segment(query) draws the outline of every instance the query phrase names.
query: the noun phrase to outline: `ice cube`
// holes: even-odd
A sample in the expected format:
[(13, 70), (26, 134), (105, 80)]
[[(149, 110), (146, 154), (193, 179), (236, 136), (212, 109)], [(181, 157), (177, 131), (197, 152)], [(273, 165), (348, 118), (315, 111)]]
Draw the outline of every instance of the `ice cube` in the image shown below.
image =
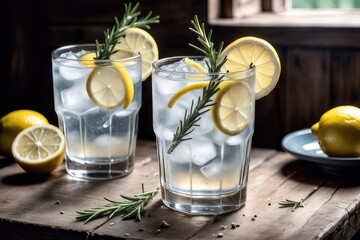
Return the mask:
[(213, 129), (208, 133), (205, 136), (210, 139), (217, 144), (221, 145), (225, 143), (229, 138), (229, 136), (221, 132), (215, 127), (213, 127)]
[(189, 145), (185, 142), (182, 142), (177, 146), (171, 154), (168, 154), (169, 157), (171, 162), (180, 163), (189, 163), (191, 159), (191, 154)]
[(174, 133), (169, 129), (159, 124), (155, 126), (157, 127), (153, 129), (157, 135), (157, 136), (166, 141), (172, 141), (173, 139)]
[(200, 168), (200, 170), (206, 178), (213, 180), (221, 176), (222, 166), (221, 167), (221, 163), (218, 159), (214, 159), (216, 160), (212, 161), (208, 164)]
[(193, 139), (192, 141), (188, 143), (190, 145), (191, 159), (193, 163), (199, 166), (203, 166), (204, 165), (211, 160), (217, 156), (215, 145), (211, 142), (207, 140), (205, 140)]
[(158, 92), (162, 95), (171, 95), (175, 93), (180, 89), (186, 85), (186, 81), (182, 81), (170, 80), (166, 78), (157, 77), (157, 78), (155, 81), (155, 85)]
[(61, 92), (61, 97), (64, 108), (71, 111), (83, 112), (88, 110), (89, 109), (94, 107), (94, 105), (90, 98), (88, 96), (86, 90), (85, 85), (80, 83), (78, 83), (73, 86), (62, 91)]
[(59, 65), (59, 72), (62, 78), (69, 81), (79, 80), (87, 77), (89, 74), (91, 70), (91, 68), (88, 68), (76, 61), (76, 57), (74, 57), (74, 60), (68, 60), (62, 61)]
[(234, 146), (232, 145), (238, 145), (242, 143), (243, 141), (243, 137), (240, 135), (236, 135), (238, 136), (233, 136), (229, 137), (226, 141), (226, 144)]

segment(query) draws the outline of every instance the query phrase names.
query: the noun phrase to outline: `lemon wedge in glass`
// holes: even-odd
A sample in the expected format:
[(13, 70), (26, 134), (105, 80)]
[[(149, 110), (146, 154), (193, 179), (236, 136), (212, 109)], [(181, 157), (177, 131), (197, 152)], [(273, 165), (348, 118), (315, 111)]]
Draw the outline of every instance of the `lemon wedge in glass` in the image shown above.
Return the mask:
[(249, 84), (243, 81), (224, 81), (219, 86), (220, 90), (216, 95), (214, 99), (215, 104), (211, 108), (211, 114), (212, 120), (215, 126), (222, 132), (230, 136), (236, 135), (242, 132), (248, 125), (251, 121), (253, 117), (254, 113), (253, 112), (254, 106), (251, 106), (254, 102), (252, 91), (253, 91), (249, 85)]
[(112, 62), (112, 66), (106, 67), (95, 67), (89, 75), (87, 80), (86, 85), (87, 92), (91, 100), (97, 105), (105, 109), (114, 109), (121, 106), (125, 109), (129, 106), (133, 98), (134, 94), (134, 86), (131, 77), (128, 72), (124, 65), (120, 62)]

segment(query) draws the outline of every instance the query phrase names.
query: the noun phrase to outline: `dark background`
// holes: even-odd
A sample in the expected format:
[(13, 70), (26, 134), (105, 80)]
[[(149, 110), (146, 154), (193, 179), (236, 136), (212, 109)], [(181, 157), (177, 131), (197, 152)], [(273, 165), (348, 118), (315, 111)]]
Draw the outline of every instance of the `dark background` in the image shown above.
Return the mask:
[[(271, 42), (279, 54), (282, 66), (281, 77), (275, 90), (264, 98), (256, 101), (256, 114), (255, 133), (253, 141), (254, 146), (270, 148), (281, 148), (280, 142), (283, 136), (292, 131), (309, 127), (318, 120), (322, 113), (335, 105), (352, 104), (360, 107), (360, 42), (353, 39), (360, 39), (358, 28), (330, 28), (243, 26), (209, 25), (207, 0), (185, 0), (181, 1), (161, 0), (140, 0), (140, 10), (146, 15), (151, 9), (155, 15), (160, 15), (160, 24), (152, 25), (150, 33), (158, 43), (160, 58), (177, 55), (198, 54), (195, 50), (188, 46), (189, 42), (196, 43), (196, 36), (188, 29), (195, 14), (199, 16), (200, 21), (206, 23), (207, 28), (213, 28), (215, 45), (224, 40), (225, 45), (242, 36), (251, 35), (263, 38)], [(0, 116), (17, 109), (32, 109), (43, 113), (51, 123), (57, 125), (56, 114), (54, 110), (51, 69), (51, 52), (56, 48), (64, 45), (82, 43), (94, 43), (95, 39), (102, 41), (104, 29), (113, 27), (115, 16), (122, 17), (125, 1), (116, 0), (28, 1), (21, 0), (8, 2), (9, 8), (3, 7), (0, 16), (1, 37), (0, 96)], [(139, 138), (155, 140), (152, 128), (151, 87), (151, 77), (143, 85), (143, 103), (140, 113)]]

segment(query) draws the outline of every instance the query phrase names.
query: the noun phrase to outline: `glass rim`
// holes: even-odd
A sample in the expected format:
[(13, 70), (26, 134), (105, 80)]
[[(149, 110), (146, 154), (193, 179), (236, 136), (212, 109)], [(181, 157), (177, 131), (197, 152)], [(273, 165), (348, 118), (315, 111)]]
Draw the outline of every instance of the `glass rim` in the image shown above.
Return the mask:
[[(51, 52), (51, 56), (54, 58), (65, 60), (70, 60), (83, 62), (82, 61), (88, 62), (92, 60), (83, 60), (66, 57), (60, 57), (61, 53), (68, 52), (75, 48), (91, 48), (96, 49), (96, 44), (91, 43), (88, 43), (84, 44), (76, 44), (66, 45), (59, 47), (55, 49)], [(95, 62), (100, 63), (104, 63), (122, 61), (131, 61), (137, 59), (141, 57), (141, 54), (138, 52), (127, 50), (120, 50), (123, 52), (130, 53), (133, 55), (128, 57), (115, 59), (97, 60), (93, 60)]]
[(174, 60), (170, 62), (176, 62), (175, 59), (183, 59), (187, 57), (191, 59), (203, 59), (207, 58), (206, 56), (196, 55), (185, 55), (183, 56), (177, 56), (167, 57), (157, 60), (152, 63), (153, 70), (155, 71), (159, 71), (164, 72), (170, 74), (189, 74), (201, 76), (206, 76), (223, 75), (240, 74), (244, 74), (244, 76), (249, 77), (255, 74), (255, 68), (249, 68), (249, 69), (232, 72), (225, 72), (211, 73), (205, 72), (207, 73), (201, 72), (196, 72), (178, 71), (174, 71), (163, 69), (161, 69), (161, 66), (165, 65), (166, 62), (169, 62), (169, 60)]

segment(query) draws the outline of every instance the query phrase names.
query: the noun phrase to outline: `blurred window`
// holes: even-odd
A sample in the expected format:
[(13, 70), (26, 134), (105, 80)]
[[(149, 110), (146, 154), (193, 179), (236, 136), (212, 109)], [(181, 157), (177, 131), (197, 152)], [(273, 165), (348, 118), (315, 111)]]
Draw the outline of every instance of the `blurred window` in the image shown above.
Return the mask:
[(360, 8), (360, 0), (289, 0), (291, 8), (296, 9), (300, 8), (301, 9), (349, 9)]

